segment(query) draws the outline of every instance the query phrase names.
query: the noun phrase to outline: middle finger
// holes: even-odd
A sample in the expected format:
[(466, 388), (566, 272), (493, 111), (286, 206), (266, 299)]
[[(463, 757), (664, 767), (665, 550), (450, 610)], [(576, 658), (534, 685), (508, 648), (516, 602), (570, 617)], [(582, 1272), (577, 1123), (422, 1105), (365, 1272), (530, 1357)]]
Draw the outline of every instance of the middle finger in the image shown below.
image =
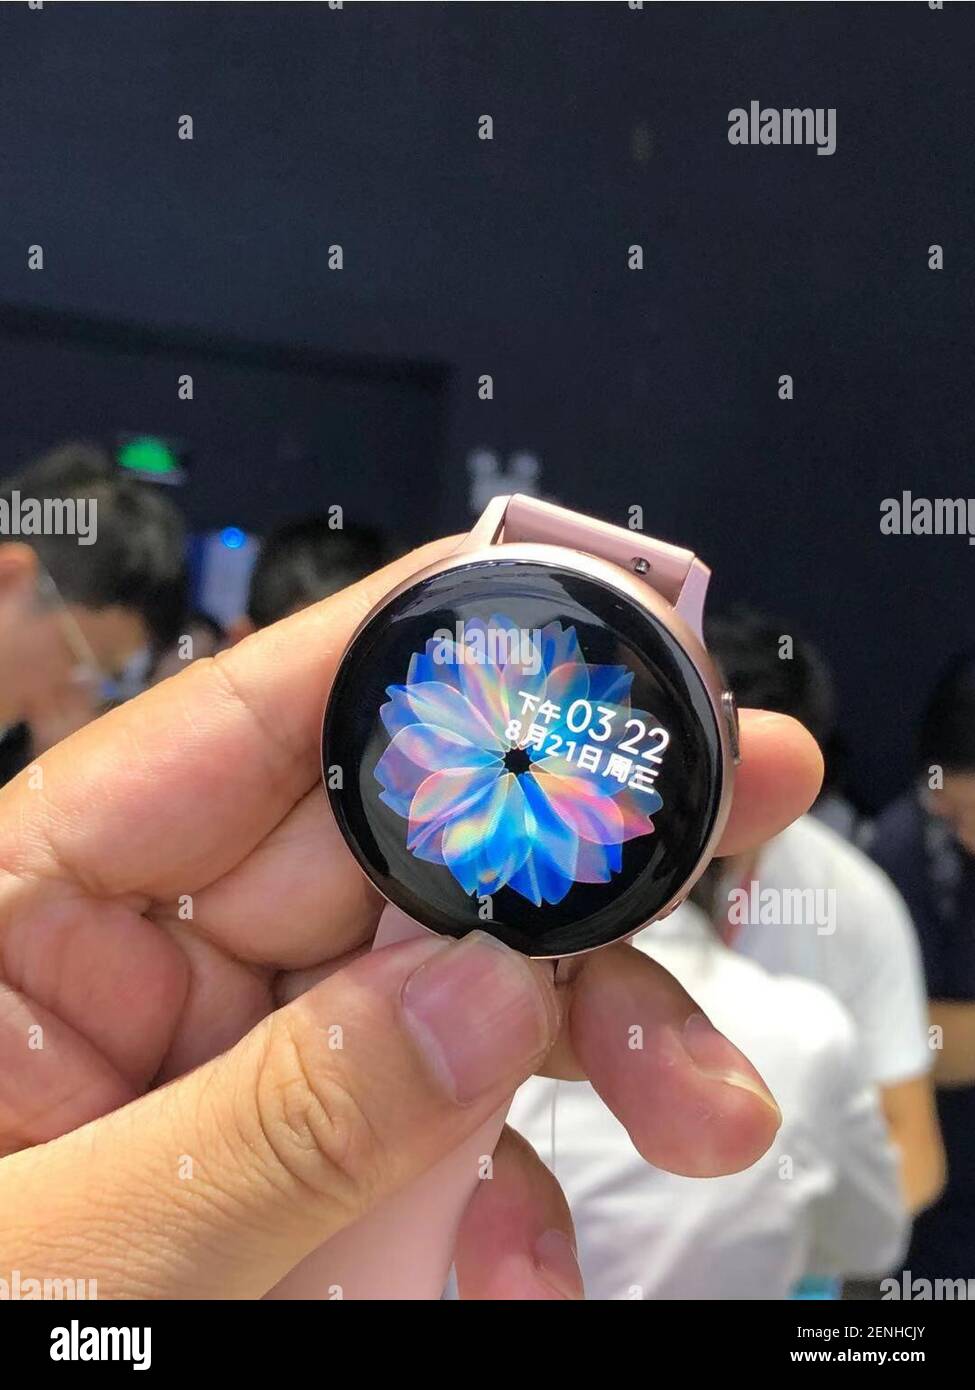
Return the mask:
[(562, 1037), (546, 1061), (545, 1074), (588, 1078), (628, 1132), (635, 1147), (647, 1161), (670, 1172), (692, 1177), (710, 1177), (739, 1171), (751, 1165), (769, 1148), (782, 1120), (779, 1108), (758, 1071), (731, 1041), (715, 1029), (692, 998), (664, 968), (632, 946), (620, 944), (592, 954), (566, 990)]

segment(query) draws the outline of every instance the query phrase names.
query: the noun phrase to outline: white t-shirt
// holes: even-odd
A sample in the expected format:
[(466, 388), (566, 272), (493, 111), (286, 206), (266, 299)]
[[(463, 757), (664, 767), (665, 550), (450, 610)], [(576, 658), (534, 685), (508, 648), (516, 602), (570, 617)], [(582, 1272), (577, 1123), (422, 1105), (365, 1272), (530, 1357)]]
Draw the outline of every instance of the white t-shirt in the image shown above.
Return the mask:
[[(764, 847), (754, 877), (759, 888), (740, 901), (746, 921), (733, 943), (735, 951), (760, 963), (773, 974), (788, 974), (823, 984), (845, 1005), (857, 1025), (866, 1076), (882, 1086), (926, 1074), (934, 1061), (928, 1042), (928, 1011), (922, 966), (909, 909), (887, 876), (863, 853), (816, 819), (805, 815)], [(771, 923), (762, 921), (762, 894), (771, 889), (774, 895), (766, 901)], [(805, 892), (805, 910), (795, 911), (796, 891)]]
[[(896, 1155), (888, 1140), (874, 1089), (861, 1074), (854, 1026), (842, 1007), (819, 986), (769, 973), (721, 946), (696, 908), (688, 907), (677, 926), (674, 916), (640, 934), (635, 944), (666, 967), (761, 1071), (783, 1111), (783, 1123), (770, 1151), (746, 1172), (719, 1178), (693, 1179), (668, 1174), (647, 1164), (633, 1147), (627, 1133), (587, 1082), (557, 1082), (533, 1076), (516, 1094), (508, 1120), (553, 1168), (569, 1198), (588, 1298), (785, 1298), (804, 1274), (871, 1274), (893, 1267), (902, 1254), (908, 1227), (899, 1196)], [(554, 1165), (551, 1161), (552, 1096), (556, 1095)]]

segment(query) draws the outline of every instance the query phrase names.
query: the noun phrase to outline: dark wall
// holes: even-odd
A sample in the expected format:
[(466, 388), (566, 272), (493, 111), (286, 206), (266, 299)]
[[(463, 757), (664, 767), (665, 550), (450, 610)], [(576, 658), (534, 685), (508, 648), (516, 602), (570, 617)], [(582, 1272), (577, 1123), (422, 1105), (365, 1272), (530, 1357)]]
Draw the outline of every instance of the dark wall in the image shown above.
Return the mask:
[[(424, 534), (467, 523), (465, 458), (474, 446), (539, 455), (545, 492), (618, 521), (641, 503), (649, 530), (698, 549), (716, 570), (716, 599), (768, 606), (823, 645), (836, 668), (860, 792), (870, 800), (889, 795), (906, 774), (910, 725), (931, 675), (953, 648), (972, 640), (972, 551), (964, 538), (881, 536), (879, 503), (906, 488), (926, 497), (966, 496), (972, 489), (972, 138), (975, 104), (970, 72), (975, 16), (958, 3), (935, 10), (913, 4), (774, 5), (398, 4), (53, 5), (0, 8), (0, 300), (327, 349), (443, 361), (454, 368), (446, 471), (424, 477), (390, 458), (383, 483), (387, 503), (423, 495)], [(837, 151), (729, 145), (727, 112), (754, 99), (768, 106), (837, 107)], [(26, 270), (26, 247), (44, 245), (44, 272)], [(327, 246), (344, 245), (345, 270), (326, 270)], [(495, 400), (477, 400), (477, 376), (494, 375)], [(629, 244), (643, 244), (646, 269), (627, 270)], [(944, 245), (945, 270), (928, 270), (927, 247)], [(777, 399), (780, 374), (795, 376), (795, 400)], [(478, 116), (494, 117), (494, 141), (476, 139)], [(179, 115), (193, 115), (194, 141), (176, 139)]]
[[(178, 452), (185, 476), (178, 499), (194, 531), (209, 530), (231, 524), (261, 535), (276, 525), (342, 504), (346, 521), (378, 526), (408, 545), (429, 522), (432, 479), (444, 472), (444, 436), (449, 373), (436, 363), (326, 353), (240, 341), (186, 331), (172, 332), (8, 306), (0, 311), (0, 378), (7, 388), (2, 418), (5, 459), (15, 468), (27, 463), (55, 439), (84, 437), (114, 451), (127, 438), (148, 434), (165, 439)], [(405, 485), (389, 487), (391, 474)], [(425, 487), (405, 484), (423, 478)]]

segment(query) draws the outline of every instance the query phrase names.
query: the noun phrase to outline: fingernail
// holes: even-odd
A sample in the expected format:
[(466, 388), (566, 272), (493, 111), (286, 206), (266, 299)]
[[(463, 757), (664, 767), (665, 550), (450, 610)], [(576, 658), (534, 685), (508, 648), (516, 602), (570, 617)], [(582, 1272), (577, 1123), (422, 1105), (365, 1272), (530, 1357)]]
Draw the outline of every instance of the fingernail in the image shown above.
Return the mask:
[(467, 1104), (508, 1080), (520, 1080), (547, 1049), (554, 1036), (554, 997), (547, 1000), (542, 982), (527, 959), (480, 931), (471, 933), (456, 945), (435, 954), (409, 977), (401, 994), (406, 1024), (444, 1088), (456, 1103)]
[(564, 1233), (556, 1229), (551, 1229), (544, 1232), (536, 1241), (534, 1247), (534, 1257), (536, 1269), (541, 1279), (547, 1284), (562, 1298), (574, 1300), (584, 1299), (584, 1285), (576, 1254), (570, 1241)]
[(687, 1017), (682, 1030), (682, 1039), (685, 1050), (699, 1071), (710, 1078), (722, 1081), (750, 1092), (769, 1106), (781, 1122), (781, 1112), (774, 1098), (757, 1071), (729, 1039), (719, 1032), (702, 1013), (696, 1012)]

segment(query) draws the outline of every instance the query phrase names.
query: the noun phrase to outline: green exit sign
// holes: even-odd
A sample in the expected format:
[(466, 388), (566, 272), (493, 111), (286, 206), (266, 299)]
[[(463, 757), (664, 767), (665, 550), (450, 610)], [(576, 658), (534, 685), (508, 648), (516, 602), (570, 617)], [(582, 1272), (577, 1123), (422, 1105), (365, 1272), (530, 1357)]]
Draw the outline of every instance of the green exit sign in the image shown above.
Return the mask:
[(116, 457), (118, 466), (122, 469), (150, 481), (175, 484), (183, 482), (186, 475), (180, 450), (169, 441), (157, 436), (140, 435), (127, 437), (119, 446)]

